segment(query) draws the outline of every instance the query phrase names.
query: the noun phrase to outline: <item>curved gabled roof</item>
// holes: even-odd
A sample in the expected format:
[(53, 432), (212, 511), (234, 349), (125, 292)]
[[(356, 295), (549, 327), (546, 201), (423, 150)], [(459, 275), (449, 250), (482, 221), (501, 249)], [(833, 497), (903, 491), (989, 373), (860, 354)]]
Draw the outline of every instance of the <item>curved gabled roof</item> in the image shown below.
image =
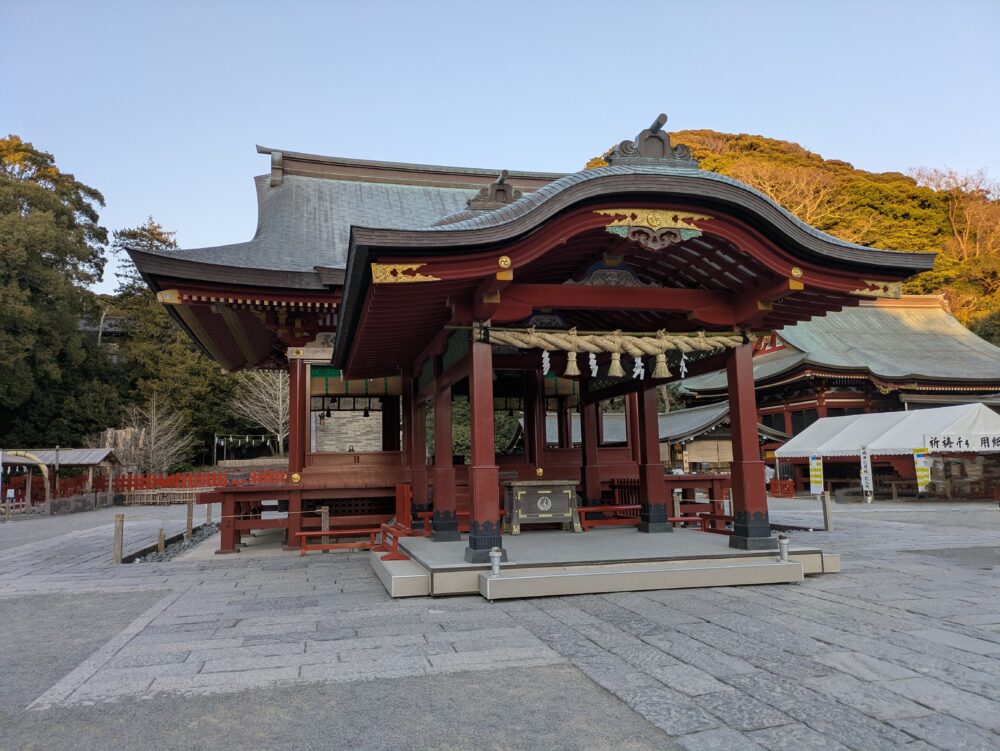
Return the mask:
[(646, 196), (669, 200), (691, 201), (706, 206), (718, 206), (748, 221), (797, 255), (873, 273), (889, 270), (916, 273), (933, 267), (934, 254), (881, 250), (849, 243), (822, 232), (806, 224), (762, 193), (732, 178), (698, 169), (655, 164), (623, 164), (589, 169), (561, 177), (505, 206), (449, 223), (407, 230), (392, 231), (378, 226), (355, 226), (352, 230), (352, 245), (359, 247), (390, 247), (404, 252), (408, 249), (431, 256), (436, 248), (452, 254), (461, 246), (475, 246), (510, 240), (531, 231), (550, 217), (576, 203), (614, 196)]

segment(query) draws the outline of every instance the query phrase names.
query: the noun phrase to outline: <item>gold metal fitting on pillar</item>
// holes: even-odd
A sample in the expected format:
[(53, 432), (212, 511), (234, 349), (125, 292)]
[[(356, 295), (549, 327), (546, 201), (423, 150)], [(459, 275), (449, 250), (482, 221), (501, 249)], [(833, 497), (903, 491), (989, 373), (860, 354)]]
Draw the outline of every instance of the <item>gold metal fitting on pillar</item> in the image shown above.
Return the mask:
[(497, 260), (498, 266), (500, 270), (496, 272), (496, 279), (499, 281), (513, 281), (512, 260), (507, 255), (500, 255)]
[(301, 475), (298, 473), (292, 473), (290, 477), (291, 482), (295, 484), (301, 482)]

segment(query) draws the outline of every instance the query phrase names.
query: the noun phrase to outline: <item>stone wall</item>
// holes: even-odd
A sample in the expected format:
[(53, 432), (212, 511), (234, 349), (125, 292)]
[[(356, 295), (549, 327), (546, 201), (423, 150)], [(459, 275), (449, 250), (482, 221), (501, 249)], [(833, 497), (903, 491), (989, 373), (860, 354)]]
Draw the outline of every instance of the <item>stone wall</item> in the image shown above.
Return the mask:
[(313, 413), (313, 437), (314, 451), (321, 453), (350, 451), (352, 447), (355, 452), (373, 452), (382, 450), (381, 431), (381, 412), (372, 412), (369, 417), (364, 417), (363, 412), (331, 412), (331, 417), (320, 420), (318, 413)]

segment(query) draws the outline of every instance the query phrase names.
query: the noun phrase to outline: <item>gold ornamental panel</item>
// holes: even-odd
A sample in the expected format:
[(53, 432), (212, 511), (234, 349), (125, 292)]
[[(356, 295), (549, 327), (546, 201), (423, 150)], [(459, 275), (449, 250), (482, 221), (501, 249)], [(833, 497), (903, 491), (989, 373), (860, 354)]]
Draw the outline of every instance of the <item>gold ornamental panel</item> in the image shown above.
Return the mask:
[(372, 277), (373, 283), (378, 284), (407, 283), (437, 281), (441, 280), (433, 275), (418, 273), (423, 268), (428, 264), (389, 263), (371, 263)]
[(855, 290), (850, 294), (861, 296), (894, 299), (900, 299), (902, 295), (902, 281), (897, 281), (862, 280), (867, 287)]
[(625, 218), (616, 219), (606, 226), (610, 227), (644, 227), (654, 230), (669, 228), (674, 229), (692, 229), (694, 221), (712, 219), (709, 215), (673, 210), (634, 208), (596, 210), (594, 213), (611, 216), (620, 216)]

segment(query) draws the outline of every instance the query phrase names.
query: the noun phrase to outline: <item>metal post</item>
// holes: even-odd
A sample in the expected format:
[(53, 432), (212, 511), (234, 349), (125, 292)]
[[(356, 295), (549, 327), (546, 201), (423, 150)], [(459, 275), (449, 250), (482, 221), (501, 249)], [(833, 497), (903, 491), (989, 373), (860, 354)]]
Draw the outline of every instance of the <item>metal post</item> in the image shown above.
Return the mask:
[[(321, 531), (329, 531), (329, 506), (324, 506), (320, 508), (321, 514)], [(329, 544), (329, 538), (325, 536), (321, 539), (323, 545)], [(326, 550), (321, 551), (324, 553), (330, 552)]]
[(205, 504), (206, 510), (206, 524), (212, 524), (212, 504), (208, 503), (210, 504)]
[(187, 501), (186, 528), (185, 539), (191, 539), (193, 532), (193, 523), (194, 501), (192, 500)]
[(788, 562), (789, 542), (787, 535), (783, 532), (779, 534), (777, 539), (779, 551), (779, 561), (786, 563)]
[(498, 547), (494, 547), (490, 549), (488, 556), (491, 566), (491, 577), (499, 577), (501, 570), (501, 562), (503, 558), (503, 551)]
[(116, 564), (121, 564), (122, 560), (123, 536), (123, 531), (125, 514), (115, 514), (115, 521), (113, 562)]
[(60, 495), (60, 489), (59, 474), (60, 468), (59, 455), (60, 447), (57, 445), (55, 448), (55, 492), (57, 499)]
[(164, 552), (166, 547), (165, 532), (161, 526), (158, 533), (157, 548), (158, 552)]
[(822, 500), (822, 506), (824, 525), (824, 531), (830, 532), (833, 531), (831, 500), (831, 492), (827, 490), (823, 493)]

